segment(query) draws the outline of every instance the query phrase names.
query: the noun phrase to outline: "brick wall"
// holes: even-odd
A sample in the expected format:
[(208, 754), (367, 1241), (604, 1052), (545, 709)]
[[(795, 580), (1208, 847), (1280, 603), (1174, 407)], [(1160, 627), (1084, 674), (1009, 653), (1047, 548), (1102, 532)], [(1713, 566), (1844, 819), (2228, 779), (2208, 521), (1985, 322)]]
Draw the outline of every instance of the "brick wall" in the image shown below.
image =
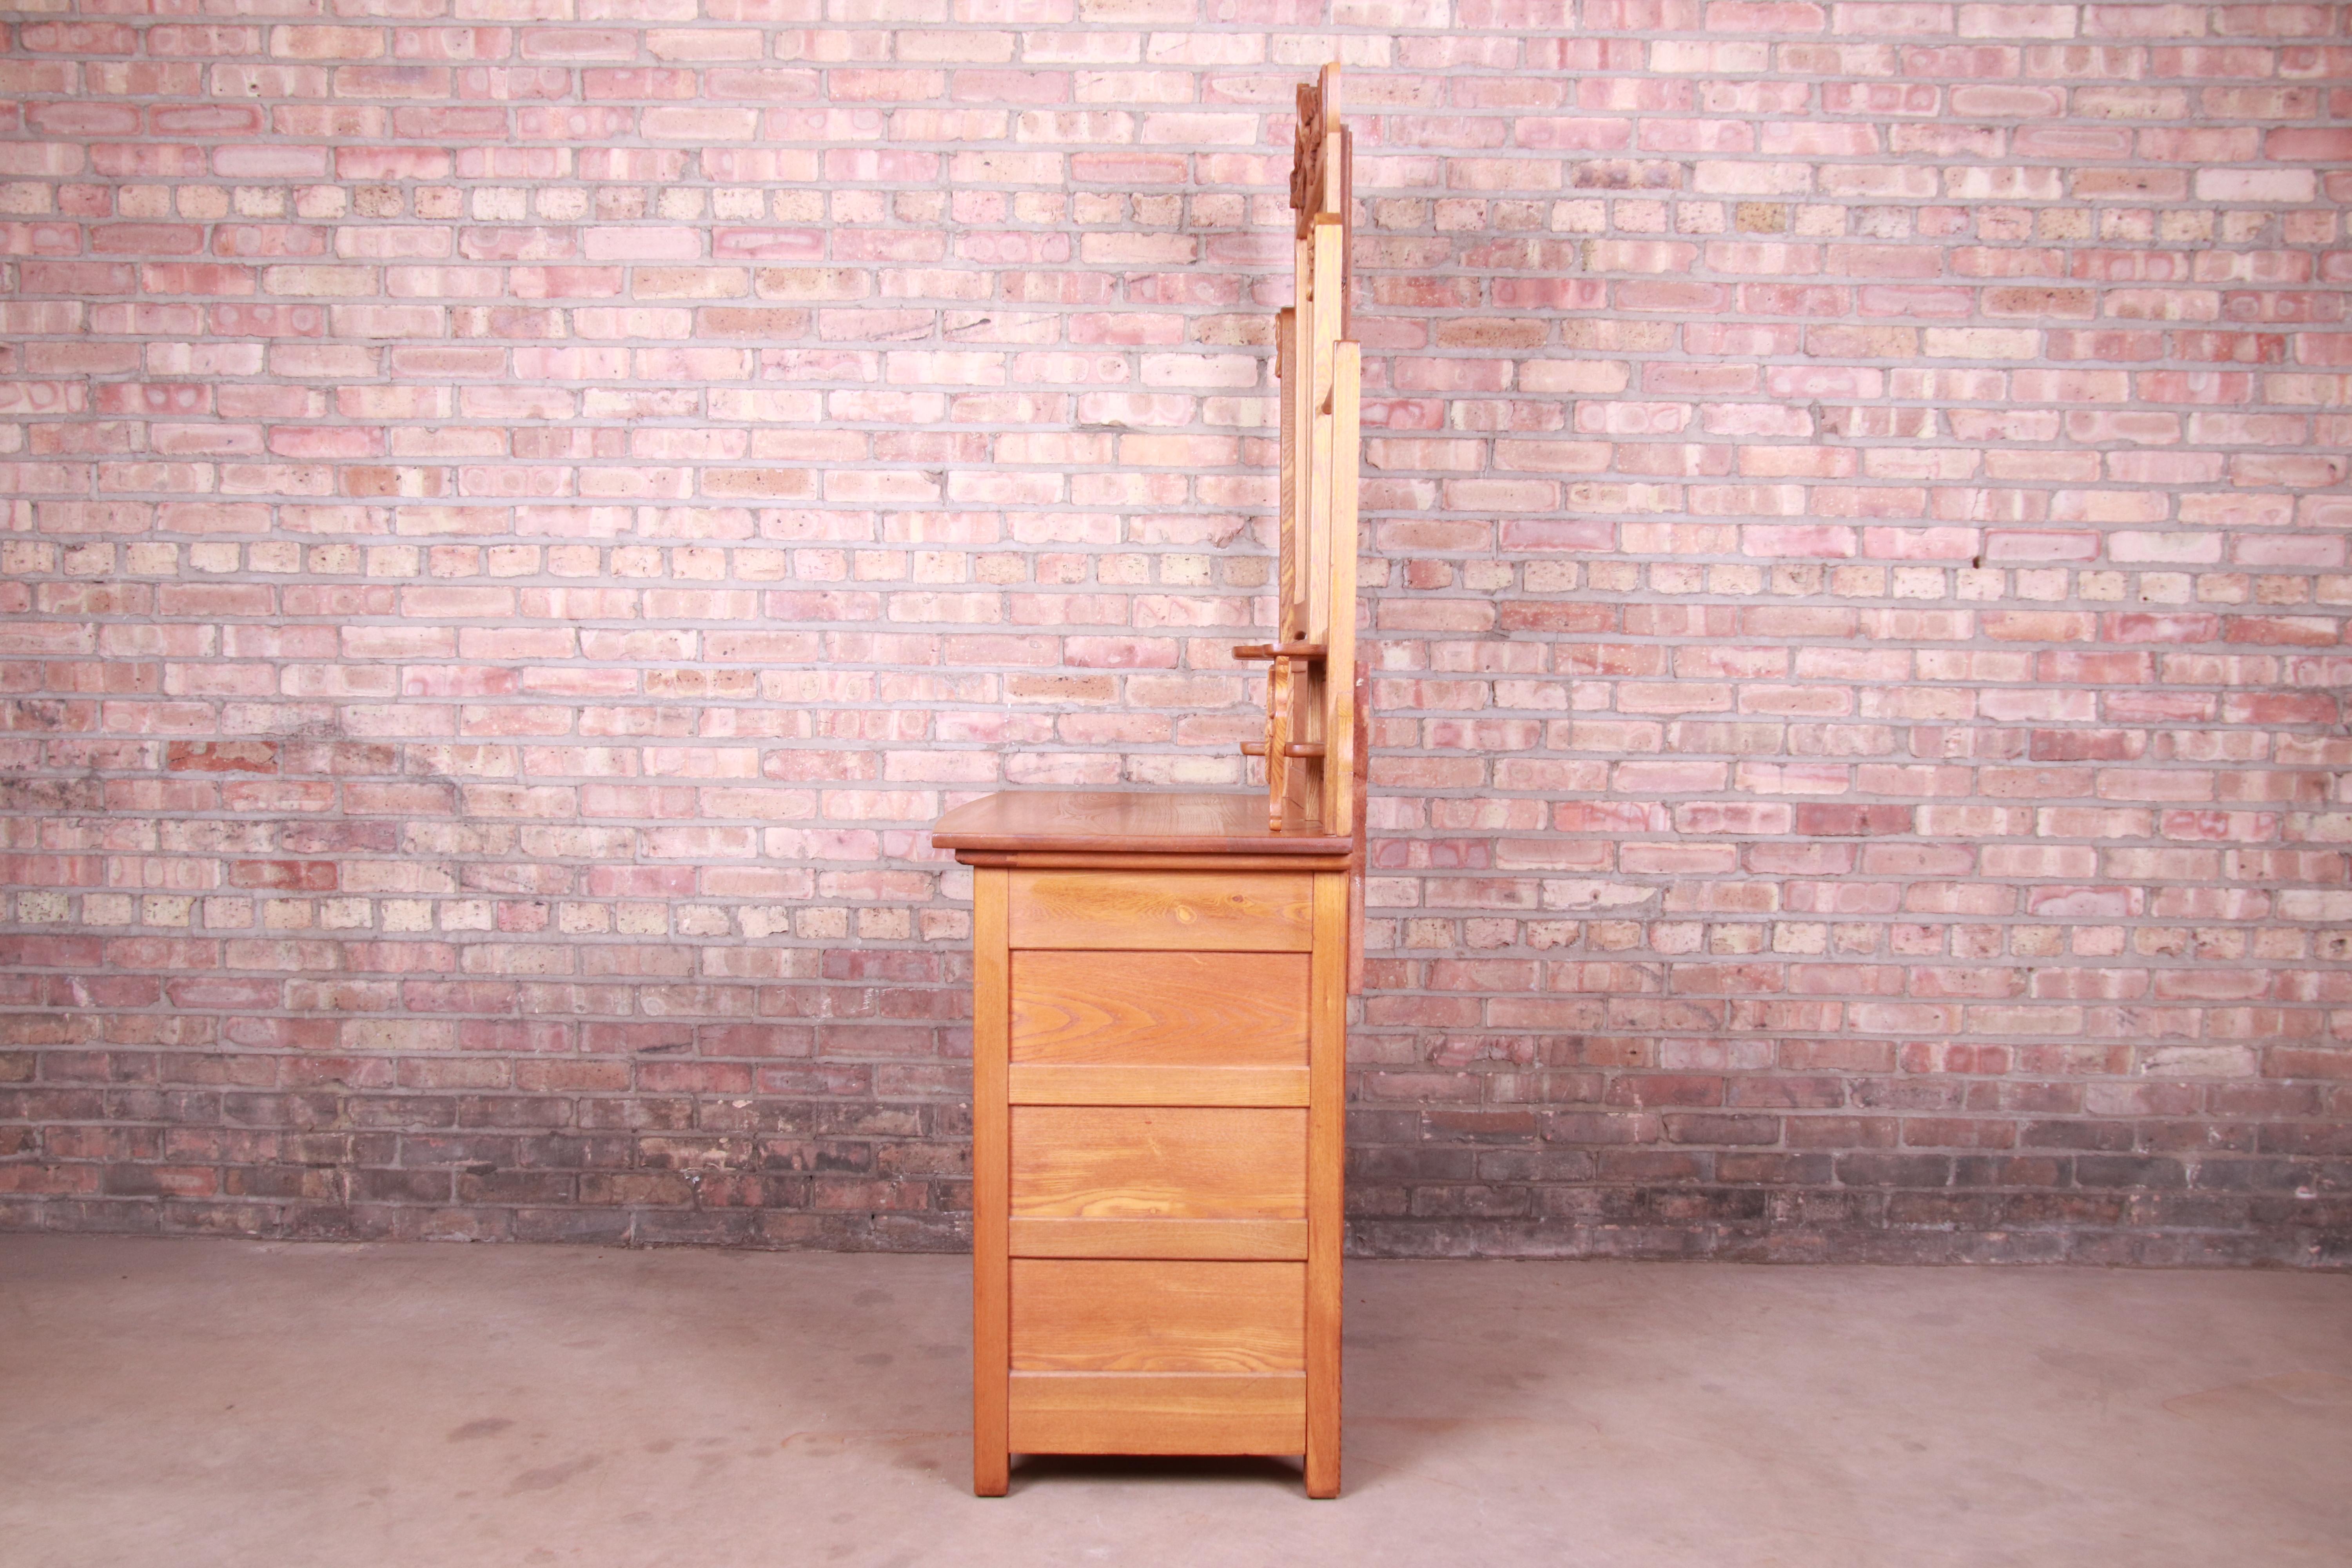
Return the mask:
[(1356, 1245), (1373, 1251), (2341, 1263), (2352, 1257), (2352, 812), (2346, 809), (2352, 252), (2352, 6), (1546, 0), (68, 0), (8, 15), (0, 75), (5, 903), (0, 906), (0, 1226), (950, 1247), (963, 1232), (968, 881), (924, 837), (943, 806), (997, 785), (1240, 786), (1257, 693), (1226, 650), (1263, 630), (1272, 468), (1268, 312), (1287, 296), (1284, 196), (1292, 84), (1334, 54), (1355, 67), (1370, 633), (1376, 647), (1372, 979), (1354, 1042)]

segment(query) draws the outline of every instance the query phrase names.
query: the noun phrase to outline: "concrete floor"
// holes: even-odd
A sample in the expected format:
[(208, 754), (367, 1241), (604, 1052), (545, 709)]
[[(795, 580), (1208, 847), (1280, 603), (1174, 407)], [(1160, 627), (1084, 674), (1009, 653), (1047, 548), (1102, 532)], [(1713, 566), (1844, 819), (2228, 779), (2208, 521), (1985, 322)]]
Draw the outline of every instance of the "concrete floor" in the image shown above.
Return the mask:
[(25, 1568), (664, 1565), (1176, 1564), (1901, 1565), (2352, 1563), (2352, 1276), (1490, 1262), (1349, 1264), (1346, 1496), (1305, 1501), (1290, 1468), (1272, 1461), (1026, 1460), (1003, 1500), (968, 1495), (966, 1260), (950, 1258), (438, 1246), (335, 1246), (21, 1237), (0, 1238), (0, 1566)]

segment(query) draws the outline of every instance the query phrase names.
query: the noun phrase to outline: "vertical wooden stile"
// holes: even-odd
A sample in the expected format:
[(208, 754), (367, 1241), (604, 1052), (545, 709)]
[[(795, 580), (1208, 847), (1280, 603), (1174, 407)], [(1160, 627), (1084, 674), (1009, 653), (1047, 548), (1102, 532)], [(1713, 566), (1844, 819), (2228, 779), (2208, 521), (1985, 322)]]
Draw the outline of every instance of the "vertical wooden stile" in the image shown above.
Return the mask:
[(1344, 873), (1324, 873), (1315, 877), (1307, 1135), (1307, 1401), (1306, 1490), (1312, 1499), (1336, 1497), (1340, 1479), (1340, 1412), (1346, 1020), (1348, 969), (1349, 877)]
[(1352, 162), (1353, 142), (1352, 131), (1342, 126), (1338, 135), (1339, 171), (1338, 198), (1334, 207), (1342, 223), (1342, 300), (1339, 329), (1342, 336), (1352, 340), (1356, 337), (1354, 324), (1354, 290), (1352, 274)]
[[(1300, 634), (1299, 537), (1304, 509), (1304, 468), (1297, 460), (1299, 358), (1296, 333), (1302, 311), (1294, 308), (1277, 312), (1276, 372), (1280, 388), (1279, 496), (1276, 638), (1279, 643), (1295, 640)], [(1267, 714), (1264, 754), (1270, 825), (1279, 830), (1291, 788), (1286, 747), (1292, 735), (1294, 703), (1288, 661), (1276, 656), (1267, 668)]]
[(1298, 635), (1294, 610), (1298, 599), (1298, 562), (1297, 536), (1302, 508), (1297, 464), (1296, 460), (1297, 400), (1296, 309), (1285, 309), (1277, 313), (1276, 374), (1279, 388), (1279, 470), (1277, 531), (1277, 640), (1289, 641)]
[[(1294, 661), (1294, 727), (1297, 738), (1311, 750), (1323, 745), (1325, 709), (1323, 688), (1324, 667), (1321, 659), (1300, 658)], [(1323, 793), (1322, 769), (1325, 763), (1320, 756), (1307, 755), (1296, 760), (1288, 780), (1288, 818), (1294, 825), (1319, 824)]]
[(1311, 341), (1313, 321), (1311, 247), (1302, 240), (1295, 251), (1296, 304), (1291, 312), (1287, 336), (1289, 350), (1287, 376), (1283, 384), (1285, 432), (1291, 472), (1291, 524), (1286, 537), (1292, 555), (1281, 569), (1288, 587), (1279, 609), (1279, 637), (1286, 642), (1307, 637), (1309, 593), (1307, 540), (1310, 518), (1318, 503), (1307, 446), (1313, 426), (1316, 393)]
[(1279, 832), (1295, 793), (1292, 761), (1286, 753), (1296, 715), (1295, 661), (1282, 657), (1274, 658), (1268, 668), (1268, 718), (1265, 746), (1265, 767), (1268, 788), (1268, 826)]
[(1355, 456), (1360, 447), (1360, 344), (1342, 340), (1337, 345), (1330, 422), (1333, 461), (1328, 510), (1330, 616), (1325, 640), (1322, 793), (1320, 817), (1328, 832), (1352, 835), (1358, 806), (1353, 753), (1357, 737), (1355, 680), (1358, 553), (1358, 469)]
[(974, 1016), (973, 1021), (973, 1353), (974, 1492), (982, 1496), (1003, 1496), (1009, 1485), (1009, 1137), (1008, 1074), (1010, 1013), (1008, 926), (1008, 870), (981, 868), (973, 871)]
[(1315, 294), (1309, 313), (1309, 342), (1312, 390), (1307, 426), (1300, 433), (1310, 479), (1311, 503), (1304, 515), (1306, 595), (1306, 634), (1309, 640), (1323, 641), (1332, 610), (1331, 564), (1333, 509), (1331, 488), (1337, 459), (1332, 442), (1333, 422), (1331, 396), (1338, 348), (1341, 290), (1339, 279), (1344, 264), (1339, 222), (1325, 214), (1317, 216), (1310, 235)]

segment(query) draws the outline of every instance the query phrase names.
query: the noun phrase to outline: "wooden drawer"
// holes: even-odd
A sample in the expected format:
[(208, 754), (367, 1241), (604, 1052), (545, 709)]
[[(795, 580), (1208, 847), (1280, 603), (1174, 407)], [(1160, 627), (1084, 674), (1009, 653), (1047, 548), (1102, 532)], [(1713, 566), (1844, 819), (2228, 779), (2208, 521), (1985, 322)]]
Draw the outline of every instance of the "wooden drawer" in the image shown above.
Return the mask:
[(1010, 1267), (1010, 1364), (1015, 1372), (1270, 1373), (1303, 1371), (1306, 1293), (1304, 1262), (1062, 1259), (1014, 1258)]
[(1307, 1111), (1294, 1109), (1018, 1105), (1010, 1110), (1010, 1252), (1016, 1257), (1118, 1258), (1303, 1258), (1306, 1255)]
[(1016, 1259), (1010, 1264), (1008, 1438), (1014, 1451), (1118, 1453), (1297, 1453), (1305, 1447), (1305, 1264), (1289, 1262), (1201, 1262)]
[(1224, 952), (1095, 952), (1032, 950), (1012, 955), (1009, 1089), (1013, 1103), (1064, 1104), (1304, 1106), (1307, 1092), (1309, 962), (1306, 954)]
[(1018, 870), (1009, 873), (1008, 945), (1013, 949), (1276, 952), (1307, 952), (1312, 945), (1312, 876), (1278, 872), (1167, 872)]
[(1307, 1376), (1303, 1373), (1248, 1374), (1013, 1373), (1007, 1379), (1005, 1431), (1010, 1452), (1042, 1454), (1292, 1455), (1307, 1451)]

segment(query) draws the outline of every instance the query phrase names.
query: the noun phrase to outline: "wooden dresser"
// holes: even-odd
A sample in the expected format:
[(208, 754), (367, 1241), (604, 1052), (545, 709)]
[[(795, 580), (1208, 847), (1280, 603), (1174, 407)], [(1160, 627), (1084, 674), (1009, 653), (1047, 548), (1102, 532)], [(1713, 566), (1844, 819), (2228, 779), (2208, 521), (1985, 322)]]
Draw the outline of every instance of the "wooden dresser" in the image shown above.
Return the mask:
[(982, 1496), (1005, 1492), (1012, 1453), (1303, 1455), (1309, 1496), (1338, 1494), (1346, 1005), (1360, 970), (1363, 760), (1361, 667), (1355, 658), (1359, 353), (1345, 329), (1348, 141), (1337, 120), (1337, 67), (1300, 93), (1297, 306), (1278, 317), (1283, 447), (1277, 637), (1234, 655), (1268, 664), (1266, 738), (1242, 748), (1266, 763), (1263, 794), (1002, 793), (962, 805), (940, 820), (932, 838), (974, 869), (974, 1488)]
[(1345, 1027), (1352, 839), (1268, 831), (1260, 797), (1234, 795), (1003, 794), (950, 813), (936, 836), (974, 868), (975, 1490), (1003, 1492), (1009, 1453), (1307, 1454), (1310, 1493), (1337, 1491)]

